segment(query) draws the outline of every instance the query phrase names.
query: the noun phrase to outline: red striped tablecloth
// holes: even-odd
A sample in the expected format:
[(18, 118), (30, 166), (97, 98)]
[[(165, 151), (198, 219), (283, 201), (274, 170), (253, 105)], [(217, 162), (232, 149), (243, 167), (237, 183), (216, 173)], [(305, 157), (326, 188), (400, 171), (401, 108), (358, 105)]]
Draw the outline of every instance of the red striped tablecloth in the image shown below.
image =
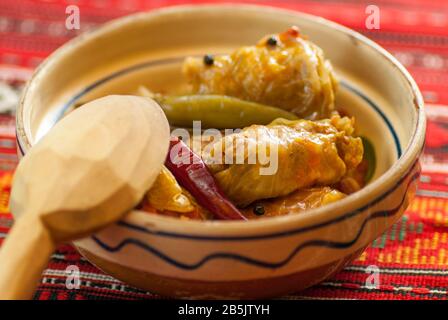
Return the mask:
[[(278, 6), (302, 11), (322, 16), (348, 26), (364, 34), (383, 45), (399, 59), (413, 75), (420, 87), (427, 103), (428, 127), (421, 182), (418, 195), (401, 220), (377, 240), (355, 261), (338, 274), (317, 286), (284, 298), (293, 299), (305, 298), (316, 299), (448, 299), (448, 293), (448, 2), (444, 0), (378, 0), (374, 2), (380, 9), (380, 30), (369, 30), (365, 29), (366, 7), (372, 2), (363, 0), (319, 1), (272, 1), (244, 1)], [(136, 0), (51, 1), (1, 0), (0, 5), (0, 113), (10, 108), (16, 103), (17, 95), (31, 71), (53, 50), (78, 33), (97, 26), (110, 19), (138, 11), (164, 6), (187, 3), (187, 1), (159, 0), (150, 1)], [(70, 245), (64, 245), (54, 254), (35, 295), (35, 299), (151, 299), (160, 297), (131, 287), (104, 274), (85, 260)], [(12, 173), (17, 161), (15, 150), (14, 121), (11, 116), (1, 115), (0, 120), (0, 243), (7, 234), (12, 222), (8, 207), (8, 202)], [(73, 32), (65, 28), (65, 8), (74, 2), (79, 6), (81, 14), (81, 29)], [(81, 270), (81, 288), (77, 290), (66, 290), (66, 266), (76, 264)], [(375, 289), (366, 286), (366, 268), (374, 264), (380, 268), (380, 287)], [(205, 1), (190, 1), (198, 4)]]

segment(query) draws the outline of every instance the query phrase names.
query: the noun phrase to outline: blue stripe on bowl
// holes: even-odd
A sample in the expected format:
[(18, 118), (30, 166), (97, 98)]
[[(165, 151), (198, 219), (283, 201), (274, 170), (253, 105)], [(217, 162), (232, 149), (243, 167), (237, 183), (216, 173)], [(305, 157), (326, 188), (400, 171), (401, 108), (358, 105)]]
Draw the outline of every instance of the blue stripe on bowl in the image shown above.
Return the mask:
[[(193, 240), (222, 241), (240, 241), (255, 240), (275, 238), (285, 237), (314, 230), (340, 222), (362, 213), (364, 211), (370, 207), (380, 202), (397, 189), (410, 175), (412, 173), (419, 160), (416, 160), (409, 171), (391, 188), (384, 193), (367, 204), (354, 211), (350, 212), (329, 220), (305, 227), (302, 227), (290, 230), (268, 234), (240, 236), (205, 236), (183, 233), (176, 233), (161, 231), (154, 231), (141, 226), (132, 224), (124, 221), (120, 221), (116, 223), (117, 226), (125, 228), (155, 236), (173, 238), (179, 238)], [(419, 178), (420, 172), (418, 171), (411, 177), (411, 182)]]
[(376, 104), (366, 95), (358, 89), (352, 86), (346, 82), (344, 81), (340, 81), (341, 85), (364, 100), (369, 106), (377, 112), (385, 123), (389, 130), (393, 138), (395, 145), (396, 149), (397, 157), (400, 158), (402, 154), (402, 150), (400, 142), (397, 134), (389, 119), (388, 118)]
[(113, 253), (118, 252), (128, 246), (135, 246), (159, 258), (172, 266), (185, 270), (195, 270), (201, 267), (210, 261), (220, 259), (233, 260), (242, 263), (267, 269), (274, 269), (282, 267), (288, 263), (302, 250), (309, 247), (322, 247), (332, 249), (345, 249), (350, 247), (355, 244), (360, 237), (367, 223), (371, 220), (383, 217), (391, 217), (398, 213), (405, 202), (407, 197), (407, 192), (411, 184), (419, 178), (419, 173), (415, 173), (406, 185), (406, 190), (399, 204), (394, 208), (387, 210), (377, 211), (369, 215), (362, 223), (357, 233), (353, 239), (345, 242), (341, 242), (318, 239), (307, 241), (296, 246), (294, 250), (285, 258), (276, 262), (265, 261), (252, 258), (238, 254), (226, 252), (215, 252), (207, 255), (195, 263), (186, 263), (169, 256), (153, 246), (134, 238), (126, 238), (116, 245), (112, 247), (96, 236), (91, 236), (92, 240), (104, 250)]

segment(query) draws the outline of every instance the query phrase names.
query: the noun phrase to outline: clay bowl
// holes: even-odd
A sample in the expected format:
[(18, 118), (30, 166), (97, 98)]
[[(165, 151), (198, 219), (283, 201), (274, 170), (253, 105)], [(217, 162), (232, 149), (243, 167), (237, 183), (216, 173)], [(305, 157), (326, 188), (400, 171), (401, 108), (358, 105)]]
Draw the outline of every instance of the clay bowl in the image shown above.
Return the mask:
[(372, 140), (377, 156), (377, 165), (373, 179), (365, 188), (335, 203), (297, 215), (268, 218), (250, 222), (184, 221), (173, 218), (148, 214), (137, 210), (133, 211), (123, 220), (75, 244), (90, 261), (107, 273), (136, 287), (169, 296), (196, 298), (265, 298), (297, 291), (324, 280), (357, 256), (364, 248), (400, 218), (415, 193), (420, 170), (418, 161), (424, 143), (425, 121), (422, 97), (414, 81), (406, 70), (385, 50), (356, 32), (321, 18), (300, 13), (258, 6), (209, 5), (205, 6), (183, 6), (137, 14), (113, 21), (93, 32), (84, 34), (58, 49), (38, 68), (24, 92), (17, 115), (17, 135), (20, 152), (24, 154), (67, 112), (76, 104), (111, 93), (123, 94), (134, 93), (142, 83), (155, 91), (176, 92), (185, 84), (180, 72), (180, 66), (185, 56), (227, 52), (239, 46), (251, 44), (265, 34), (281, 31), (295, 24), (324, 50), (342, 80), (336, 103), (346, 108), (356, 117), (360, 133)]

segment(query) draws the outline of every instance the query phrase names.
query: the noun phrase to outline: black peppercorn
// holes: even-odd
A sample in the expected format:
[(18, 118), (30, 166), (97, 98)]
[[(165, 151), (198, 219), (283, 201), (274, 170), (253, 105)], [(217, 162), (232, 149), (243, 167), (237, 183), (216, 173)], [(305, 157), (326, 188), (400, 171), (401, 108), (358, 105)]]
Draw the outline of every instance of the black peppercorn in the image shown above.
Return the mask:
[(259, 203), (257, 204), (255, 204), (253, 208), (253, 213), (258, 216), (264, 215), (265, 211), (265, 209), (263, 205)]
[(214, 64), (214, 59), (212, 55), (207, 54), (207, 55), (204, 56), (203, 60), (205, 65), (206, 65), (210, 66)]
[(270, 46), (276, 46), (277, 44), (277, 40), (276, 38), (272, 36), (273, 37), (269, 37), (267, 40), (267, 44)]

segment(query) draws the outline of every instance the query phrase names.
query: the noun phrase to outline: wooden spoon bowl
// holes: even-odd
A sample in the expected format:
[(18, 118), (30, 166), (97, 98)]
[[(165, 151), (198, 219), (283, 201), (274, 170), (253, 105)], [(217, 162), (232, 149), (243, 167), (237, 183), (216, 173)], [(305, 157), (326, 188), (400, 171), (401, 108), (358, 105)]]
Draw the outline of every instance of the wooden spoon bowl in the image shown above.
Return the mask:
[(166, 156), (169, 140), (169, 126), (164, 114), (156, 102), (146, 98), (130, 96), (108, 96), (88, 103), (71, 113), (57, 124), (20, 162), (14, 177), (10, 203), (11, 211), (20, 218), (11, 231), (0, 252), (0, 299), (29, 298), (56, 245), (64, 241), (74, 240), (89, 234), (119, 219), (139, 202), (155, 180), (160, 171)]

